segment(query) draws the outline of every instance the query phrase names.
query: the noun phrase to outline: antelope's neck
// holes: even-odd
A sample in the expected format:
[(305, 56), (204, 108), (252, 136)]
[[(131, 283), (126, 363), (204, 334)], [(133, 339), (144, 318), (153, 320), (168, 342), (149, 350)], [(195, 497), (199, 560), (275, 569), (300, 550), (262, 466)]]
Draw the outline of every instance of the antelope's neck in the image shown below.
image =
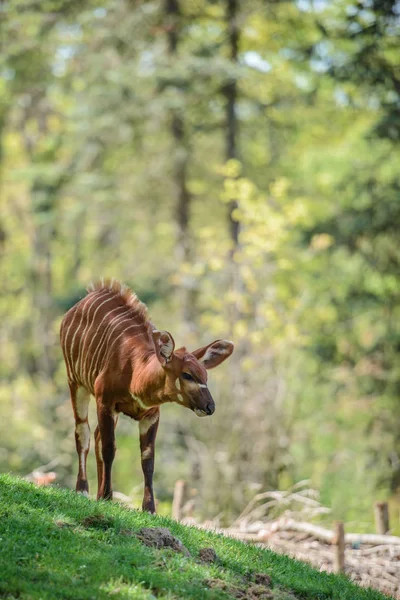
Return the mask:
[(166, 376), (164, 371), (160, 364), (155, 352), (134, 363), (132, 370), (133, 374), (130, 387), (130, 395), (138, 404), (143, 410), (161, 404), (166, 401), (164, 392)]

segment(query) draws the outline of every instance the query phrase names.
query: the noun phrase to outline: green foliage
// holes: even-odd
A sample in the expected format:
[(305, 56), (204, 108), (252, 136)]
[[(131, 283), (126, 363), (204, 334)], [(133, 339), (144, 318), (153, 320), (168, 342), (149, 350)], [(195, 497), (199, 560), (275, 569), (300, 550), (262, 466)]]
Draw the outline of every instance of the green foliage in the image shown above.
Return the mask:
[[(250, 585), (255, 573), (268, 573), (272, 580), (271, 598), (276, 600), (313, 599), (327, 600), (332, 597), (343, 600), (384, 600), (385, 596), (375, 591), (362, 589), (351, 583), (344, 577), (319, 572), (306, 565), (270, 551), (249, 546), (235, 540), (182, 525), (169, 519), (124, 509), (115, 504), (103, 502), (97, 503), (69, 491), (55, 488), (39, 488), (8, 476), (0, 476), (0, 531), (2, 546), (0, 592), (3, 597), (28, 599), (41, 598), (131, 598), (147, 600), (154, 598), (176, 599), (201, 598), (225, 599), (237, 597), (229, 590)], [(142, 544), (135, 534), (141, 527), (166, 527), (184, 543), (190, 553), (188, 557), (167, 549), (153, 549)], [(214, 547), (218, 558), (217, 562), (210, 564), (201, 563), (198, 558), (200, 548)], [(207, 583), (210, 579), (218, 580), (225, 586), (220, 589), (212, 587)]]

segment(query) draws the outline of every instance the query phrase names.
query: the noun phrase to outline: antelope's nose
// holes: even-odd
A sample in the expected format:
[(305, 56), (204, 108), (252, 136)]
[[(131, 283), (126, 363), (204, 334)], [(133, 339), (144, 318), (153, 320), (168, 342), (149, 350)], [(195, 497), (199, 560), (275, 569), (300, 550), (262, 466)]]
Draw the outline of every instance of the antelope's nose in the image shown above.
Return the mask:
[(206, 407), (206, 411), (207, 415), (212, 415), (215, 411), (215, 406), (214, 402), (209, 402)]

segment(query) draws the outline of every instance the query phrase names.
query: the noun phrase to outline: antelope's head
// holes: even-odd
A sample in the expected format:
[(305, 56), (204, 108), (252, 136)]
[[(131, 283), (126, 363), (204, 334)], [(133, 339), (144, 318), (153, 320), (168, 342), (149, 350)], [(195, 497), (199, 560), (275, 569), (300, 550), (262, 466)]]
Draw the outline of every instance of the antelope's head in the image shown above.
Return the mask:
[(215, 410), (215, 404), (207, 385), (207, 371), (219, 365), (232, 354), (234, 347), (232, 342), (224, 340), (217, 340), (192, 352), (188, 352), (184, 347), (176, 350), (174, 341), (170, 333), (165, 331), (153, 331), (153, 337), (158, 358), (166, 374), (166, 383), (165, 388), (166, 396), (175, 402), (193, 410), (197, 416), (205, 416), (212, 415)]

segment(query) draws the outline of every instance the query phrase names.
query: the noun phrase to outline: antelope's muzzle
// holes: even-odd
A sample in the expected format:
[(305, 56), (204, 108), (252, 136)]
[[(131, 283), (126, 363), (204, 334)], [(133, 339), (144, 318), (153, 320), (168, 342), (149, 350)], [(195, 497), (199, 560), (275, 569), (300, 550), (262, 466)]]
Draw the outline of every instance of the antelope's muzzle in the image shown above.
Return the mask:
[(205, 390), (201, 390), (200, 394), (196, 401), (193, 409), (196, 415), (201, 417), (208, 416), (212, 415), (215, 411), (215, 403), (208, 389), (203, 389)]

